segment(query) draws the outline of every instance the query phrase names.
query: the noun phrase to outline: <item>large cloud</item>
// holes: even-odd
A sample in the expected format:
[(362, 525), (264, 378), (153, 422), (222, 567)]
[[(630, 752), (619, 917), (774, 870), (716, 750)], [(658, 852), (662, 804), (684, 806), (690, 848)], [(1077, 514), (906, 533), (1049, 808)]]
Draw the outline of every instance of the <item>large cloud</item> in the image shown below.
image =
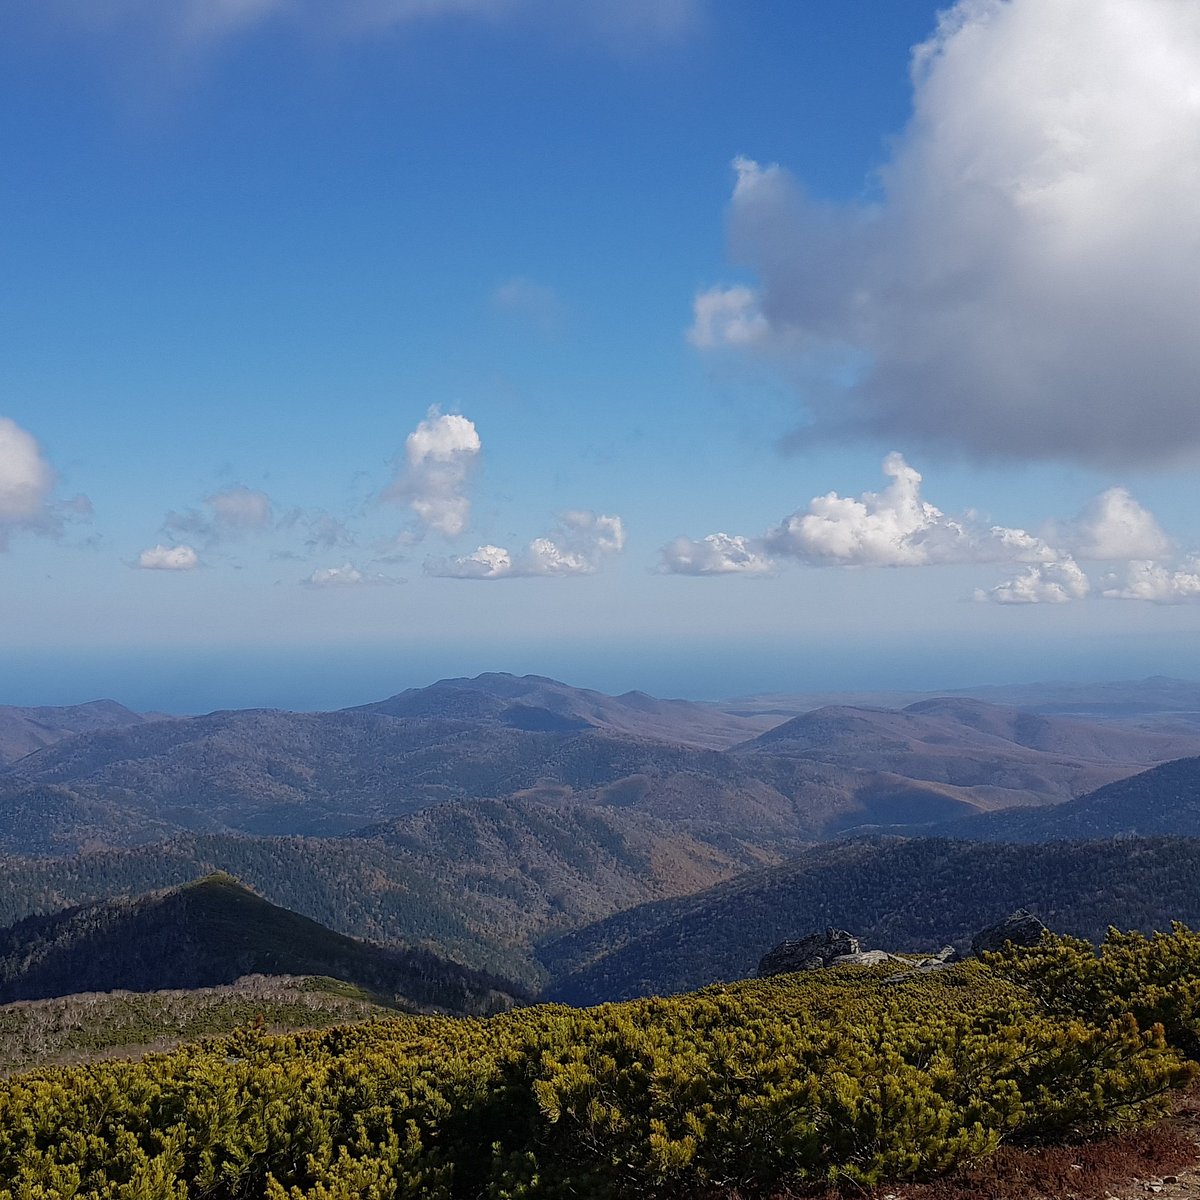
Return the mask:
[(36, 439), (27, 431), (8, 418), (0, 418), (0, 549), (6, 548), (10, 533), (18, 529), (49, 531), (57, 526), (49, 507), (49, 498), (55, 483), (55, 474)]
[(466, 492), (467, 483), (481, 451), (481, 442), (474, 423), (459, 414), (442, 414), (436, 406), (429, 409), (426, 417), (405, 440), (405, 470), (384, 493), (383, 499), (408, 504), (425, 528), (450, 538), (463, 534), (469, 520), (470, 502)]
[(1042, 562), (1055, 559), (1055, 552), (1041, 539), (1021, 529), (982, 525), (967, 517), (951, 517), (921, 496), (922, 476), (894, 451), (883, 461), (883, 473), (892, 480), (881, 493), (865, 492), (858, 498), (844, 497), (834, 492), (813, 499), (805, 509), (795, 512), (767, 534), (765, 545), (772, 553), (813, 564), (832, 564), (862, 566), (917, 566), (952, 563), (997, 561)]
[(620, 517), (583, 511), (573, 511), (561, 515), (559, 528), (549, 535), (533, 539), (523, 553), (514, 554), (504, 547), (483, 545), (469, 555), (427, 559), (424, 568), (427, 574), (447, 578), (492, 580), (501, 578), (582, 575), (595, 574), (604, 559), (623, 550), (625, 535)]
[(1200, 204), (1200, 6), (1190, 0), (962, 0), (940, 17), (936, 33), (913, 55), (913, 115), (880, 173), (880, 197), (874, 205), (834, 206), (818, 203), (782, 168), (739, 159), (731, 216), (732, 254), (759, 274), (759, 294), (721, 287), (697, 297), (693, 342), (778, 352), (825, 375), (806, 379), (806, 394), (839, 396), (812, 414), (817, 429), (907, 435), (985, 455), (1071, 459), (1094, 464), (1168, 461), (1200, 450), (1200, 289)]

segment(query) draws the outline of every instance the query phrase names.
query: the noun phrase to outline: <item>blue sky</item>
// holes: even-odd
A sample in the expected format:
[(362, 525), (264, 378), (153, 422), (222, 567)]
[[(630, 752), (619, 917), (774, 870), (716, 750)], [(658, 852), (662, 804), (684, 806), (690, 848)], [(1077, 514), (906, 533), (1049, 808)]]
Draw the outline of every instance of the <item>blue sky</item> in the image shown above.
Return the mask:
[(712, 0), (454, 0), (180, 0), (13, 0), (0, 14), (0, 496), (4, 703), (69, 702), (103, 694), (162, 709), (351, 703), (444, 675), (491, 669), (550, 672), (578, 683), (713, 697), (764, 689), (952, 686), (1003, 679), (1200, 673), (1196, 497), (1200, 130), (1200, 18), (1184, 0), (967, 0), (946, 9), (913, 0), (736, 4)]

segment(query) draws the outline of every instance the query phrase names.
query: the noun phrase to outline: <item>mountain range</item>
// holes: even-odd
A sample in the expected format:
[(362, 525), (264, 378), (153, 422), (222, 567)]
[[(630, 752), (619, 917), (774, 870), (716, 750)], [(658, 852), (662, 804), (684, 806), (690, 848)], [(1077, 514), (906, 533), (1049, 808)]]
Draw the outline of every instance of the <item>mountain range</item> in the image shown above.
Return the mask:
[[(106, 702), (39, 716), (44, 741), (0, 770), (0, 924), (10, 924), (0, 978), (41, 980), (34, 986), (198, 986), (178, 963), (173, 975), (105, 940), (104, 929), (123, 929), (117, 943), (164, 949), (194, 922), (204, 936), (216, 928), (197, 896), (249, 914), (272, 935), (229, 957), (228, 969), (365, 978), (363, 963), (328, 939), (367, 938), (382, 954), (424, 954), (573, 1003), (678, 989), (747, 973), (771, 942), (837, 923), (883, 944), (933, 950), (1018, 907), (1034, 905), (1066, 931), (1093, 936), (1111, 921), (1140, 926), (1199, 917), (1200, 727), (1189, 724), (1187, 686), (1160, 680), (1133, 687), (1127, 712), (1093, 717), (1036, 711), (962, 695), (921, 697), (898, 707), (845, 703), (774, 715), (630, 694), (612, 697), (542, 678), (488, 675), (412, 689), (377, 703), (323, 714), (239, 709), (191, 717), (140, 716)], [(227, 871), (254, 889), (229, 904), (224, 885), (188, 890), (191, 880)], [(213, 939), (193, 951), (204, 987), (229, 982), (213, 964)], [(327, 927), (302, 937), (285, 918), (257, 919), (273, 906)], [(325, 948), (321, 962), (295, 958), (304, 937)], [(270, 942), (280, 935), (292, 957), (270, 960)]]
[(0, 774), (0, 848), (23, 854), (61, 854), (94, 847), (132, 845), (185, 832), (236, 832), (260, 835), (345, 836), (451, 801), (509, 798), (560, 801), (637, 812), (687, 829), (698, 823), (780, 853), (862, 826), (937, 822), (1002, 808), (1063, 802), (1163, 761), (1200, 753), (1200, 729), (1170, 732), (1034, 714), (961, 697), (922, 700), (902, 710), (830, 705), (763, 730), (764, 721), (685, 701), (659, 701), (636, 692), (612, 698), (535, 676), (485, 675), (473, 680), (446, 680), (375, 704), (329, 713), (244, 710), (132, 723), (74, 733), (10, 763)]

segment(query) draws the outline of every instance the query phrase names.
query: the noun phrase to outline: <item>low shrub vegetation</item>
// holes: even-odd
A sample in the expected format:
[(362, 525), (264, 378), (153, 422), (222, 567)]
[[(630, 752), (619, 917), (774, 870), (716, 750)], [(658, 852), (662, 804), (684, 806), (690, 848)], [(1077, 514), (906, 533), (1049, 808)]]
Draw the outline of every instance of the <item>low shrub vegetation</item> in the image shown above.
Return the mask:
[[(349, 1200), (376, 1198), (702, 1196), (725, 1188), (749, 1197), (781, 1188), (866, 1187), (885, 1181), (930, 1177), (984, 1159), (1001, 1145), (1055, 1144), (1145, 1125), (1167, 1111), (1172, 1090), (1190, 1081), (1200, 938), (1180, 927), (1162, 939), (1111, 938), (1098, 956), (1085, 944), (1059, 938), (899, 983), (886, 983), (887, 969), (841, 968), (581, 1010), (542, 1005), (491, 1018), (410, 1017), (281, 1037), (247, 1030), (137, 1062), (109, 1062), (9, 1079), (0, 1089), (0, 1200), (58, 1197)], [(1077, 970), (1083, 985), (1063, 986)]]

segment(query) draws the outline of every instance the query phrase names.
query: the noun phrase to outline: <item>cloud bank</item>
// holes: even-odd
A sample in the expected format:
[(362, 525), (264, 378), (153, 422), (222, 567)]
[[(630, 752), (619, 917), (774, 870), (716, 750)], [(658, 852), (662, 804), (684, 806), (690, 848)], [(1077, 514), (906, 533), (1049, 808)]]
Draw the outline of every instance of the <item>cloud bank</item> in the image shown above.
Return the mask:
[(548, 577), (595, 574), (605, 559), (620, 552), (624, 548), (625, 536), (622, 520), (616, 516), (573, 510), (562, 515), (558, 528), (551, 534), (533, 539), (522, 553), (513, 554), (507, 548), (488, 544), (482, 545), (469, 555), (427, 559), (424, 565), (425, 574), (445, 578), (487, 580), (521, 577)]
[(837, 396), (810, 412), (810, 434), (847, 432), (914, 438), (983, 456), (1073, 460), (1094, 465), (1170, 462), (1199, 451), (1200, 291), (1194, 285), (1200, 265), (1200, 6), (1188, 0), (961, 0), (941, 15), (935, 34), (912, 54), (913, 114), (878, 175), (879, 200), (855, 205), (822, 204), (782, 167), (738, 159), (730, 222), (732, 255), (757, 273), (759, 289), (716, 288), (697, 296), (690, 339), (698, 346), (786, 356), (809, 394)]
[(883, 490), (852, 497), (833, 492), (814, 498), (759, 537), (716, 532), (696, 540), (682, 535), (660, 549), (659, 573), (686, 575), (768, 575), (786, 560), (811, 567), (882, 568), (1001, 564), (1020, 565), (1022, 571), (993, 587), (975, 589), (974, 599), (1002, 604), (1057, 604), (1084, 599), (1095, 591), (1080, 561), (1126, 564), (1126, 577), (1112, 576), (1101, 594), (1106, 598), (1144, 600), (1166, 605), (1200, 599), (1200, 555), (1177, 562), (1173, 544), (1152, 514), (1123, 487), (1111, 487), (1093, 499), (1072, 521), (1049, 521), (1041, 532), (983, 522), (972, 512), (951, 516), (923, 497), (922, 476), (894, 451), (883, 460), (882, 469), (889, 482)]

